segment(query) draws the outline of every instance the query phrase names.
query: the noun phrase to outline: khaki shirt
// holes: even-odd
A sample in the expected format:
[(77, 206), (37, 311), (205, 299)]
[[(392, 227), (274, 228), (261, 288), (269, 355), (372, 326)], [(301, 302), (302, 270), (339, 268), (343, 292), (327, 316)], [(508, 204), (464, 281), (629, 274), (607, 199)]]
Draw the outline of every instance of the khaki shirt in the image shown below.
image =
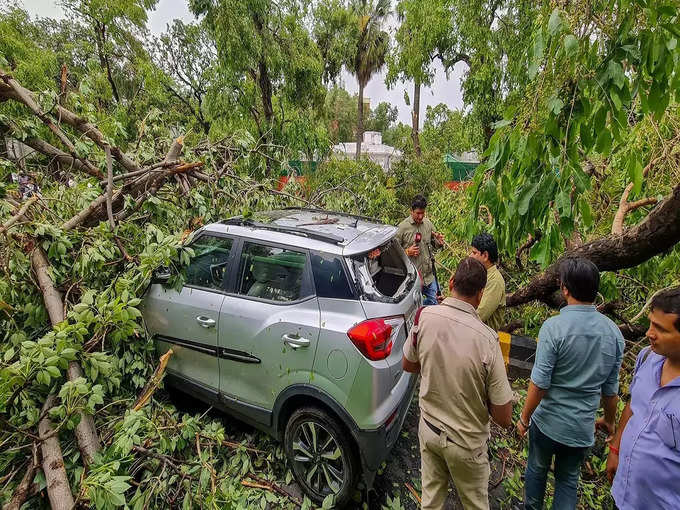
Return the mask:
[[(470, 304), (454, 298), (446, 298), (441, 305), (429, 306), (422, 309), (418, 326), (412, 327), (407, 341), (404, 345), (403, 354), (411, 362), (419, 362), (421, 367), (420, 406), (422, 416), (429, 422), (444, 431), (452, 442), (466, 449), (477, 449), (484, 445), (489, 435), (489, 413), (487, 404), (504, 405), (512, 400), (512, 392), (508, 381), (500, 346), (496, 333), (481, 322), (475, 310)], [(413, 346), (413, 334), (417, 329), (417, 344)]]
[(505, 325), (504, 310), (506, 303), (506, 296), (505, 283), (504, 279), (496, 265), (492, 265), (487, 271), (487, 282), (481, 302), (477, 310), (477, 312), (481, 320), (494, 330), (498, 331), (501, 327)]
[(438, 243), (432, 235), (434, 228), (432, 223), (428, 218), (423, 218), (423, 222), (417, 225), (410, 215), (399, 224), (396, 238), (404, 250), (414, 244), (415, 238), (417, 232), (421, 232), (420, 253), (418, 257), (409, 257), (420, 273), (426, 286), (431, 284), (434, 280), (431, 259), (431, 252), (439, 247)]

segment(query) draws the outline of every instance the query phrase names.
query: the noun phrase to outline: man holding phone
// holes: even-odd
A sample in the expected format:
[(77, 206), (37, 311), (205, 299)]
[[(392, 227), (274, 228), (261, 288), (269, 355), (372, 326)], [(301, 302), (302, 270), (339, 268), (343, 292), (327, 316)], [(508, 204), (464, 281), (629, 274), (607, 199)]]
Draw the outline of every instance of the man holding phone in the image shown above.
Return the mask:
[(435, 274), (433, 251), (443, 246), (443, 234), (434, 231), (432, 222), (424, 216), (427, 205), (426, 199), (421, 195), (416, 195), (413, 200), (411, 206), (411, 215), (405, 219), (399, 224), (396, 238), (418, 270), (423, 282), (424, 305), (437, 305), (441, 293)]

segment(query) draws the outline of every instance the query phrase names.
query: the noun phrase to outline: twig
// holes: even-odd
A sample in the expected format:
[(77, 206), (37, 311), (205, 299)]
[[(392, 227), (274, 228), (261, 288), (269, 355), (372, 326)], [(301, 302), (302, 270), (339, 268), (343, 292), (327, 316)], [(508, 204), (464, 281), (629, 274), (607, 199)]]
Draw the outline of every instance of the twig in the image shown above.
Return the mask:
[[(275, 483), (261, 478), (249, 473), (248, 477), (255, 481), (257, 485), (264, 489), (269, 490), (283, 496), (287, 498), (297, 505), (302, 507), (302, 502), (298, 498), (294, 496), (284, 489)], [(246, 485), (242, 482), (246, 481), (242, 479), (241, 484)]]
[(29, 207), (33, 204), (38, 200), (38, 196), (32, 196), (22, 205), (17, 214), (7, 220), (4, 224), (0, 226), (0, 233), (4, 233), (25, 215)]
[(421, 498), (417, 492), (413, 487), (412, 485), (407, 482), (405, 482), (405, 486), (413, 496), (416, 500), (419, 505), (423, 503), (422, 502)]

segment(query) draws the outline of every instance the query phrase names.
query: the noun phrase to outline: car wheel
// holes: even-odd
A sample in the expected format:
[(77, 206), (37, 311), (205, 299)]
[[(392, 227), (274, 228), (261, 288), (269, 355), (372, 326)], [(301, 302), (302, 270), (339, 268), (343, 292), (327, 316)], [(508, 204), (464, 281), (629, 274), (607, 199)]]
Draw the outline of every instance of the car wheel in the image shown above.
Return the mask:
[(360, 471), (360, 464), (355, 454), (353, 444), (337, 420), (324, 410), (314, 407), (306, 407), (294, 411), (287, 423), (284, 438), (285, 451), (295, 478), (308, 496), (317, 504), (321, 504), (328, 495), (333, 494), (336, 507), (341, 508), (348, 503), (355, 489)]

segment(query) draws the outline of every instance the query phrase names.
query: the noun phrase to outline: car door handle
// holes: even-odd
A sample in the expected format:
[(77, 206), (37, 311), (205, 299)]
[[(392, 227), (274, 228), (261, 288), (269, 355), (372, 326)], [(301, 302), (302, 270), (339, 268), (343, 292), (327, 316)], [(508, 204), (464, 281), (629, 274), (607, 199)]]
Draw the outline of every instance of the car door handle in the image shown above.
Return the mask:
[(296, 349), (304, 347), (308, 347), (311, 343), (309, 339), (301, 337), (295, 334), (284, 334), (282, 337), (283, 342), (287, 345), (294, 349)]
[(197, 316), (196, 319), (199, 325), (205, 328), (210, 328), (215, 326), (216, 322), (216, 321), (208, 317), (204, 316)]

